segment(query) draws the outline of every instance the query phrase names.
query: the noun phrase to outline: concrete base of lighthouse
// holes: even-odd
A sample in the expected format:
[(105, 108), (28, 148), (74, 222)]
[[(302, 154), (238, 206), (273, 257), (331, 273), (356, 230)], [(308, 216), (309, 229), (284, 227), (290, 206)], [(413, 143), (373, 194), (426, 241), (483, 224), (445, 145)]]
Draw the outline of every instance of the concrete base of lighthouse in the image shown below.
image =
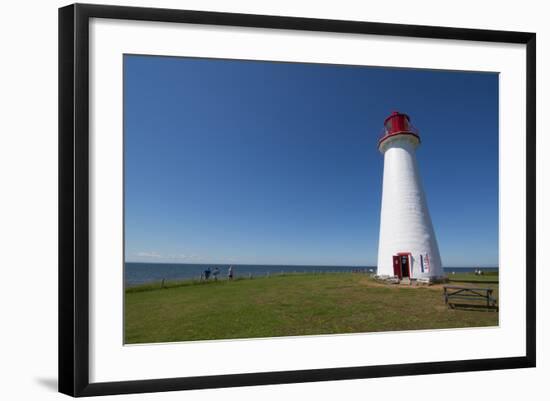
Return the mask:
[(445, 283), (449, 282), (447, 276), (422, 278), (418, 279), (401, 278), (394, 276), (383, 276), (375, 275), (374, 278), (376, 281), (387, 284), (402, 285), (414, 287), (418, 287), (427, 286), (435, 284)]

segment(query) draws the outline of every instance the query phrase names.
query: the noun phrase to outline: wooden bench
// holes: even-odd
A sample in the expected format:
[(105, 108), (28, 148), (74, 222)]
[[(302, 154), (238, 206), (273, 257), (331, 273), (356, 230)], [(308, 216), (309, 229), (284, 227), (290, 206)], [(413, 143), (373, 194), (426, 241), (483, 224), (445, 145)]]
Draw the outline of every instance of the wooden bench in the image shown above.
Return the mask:
[[(486, 306), (487, 309), (493, 309), (498, 310), (496, 300), (493, 296), (493, 288), (480, 288), (449, 285), (443, 286), (445, 303), (448, 307), (453, 308), (460, 303), (454, 302), (457, 300), (469, 301), (468, 306), (475, 307)], [(485, 304), (472, 304), (471, 301), (483, 301)]]

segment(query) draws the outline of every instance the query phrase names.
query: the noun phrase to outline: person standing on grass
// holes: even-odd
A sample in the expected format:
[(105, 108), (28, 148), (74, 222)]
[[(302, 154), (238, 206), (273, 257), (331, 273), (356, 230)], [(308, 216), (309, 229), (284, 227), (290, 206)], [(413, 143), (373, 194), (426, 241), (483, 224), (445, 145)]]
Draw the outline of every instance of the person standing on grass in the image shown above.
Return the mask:
[(231, 264), (228, 270), (228, 279), (231, 280), (233, 279), (233, 267)]
[(210, 276), (211, 272), (210, 267), (207, 267), (205, 271), (204, 270), (205, 280), (208, 280)]
[(218, 267), (216, 267), (213, 272), (212, 274), (214, 278), (215, 281), (217, 281), (217, 279), (219, 272), (220, 272)]

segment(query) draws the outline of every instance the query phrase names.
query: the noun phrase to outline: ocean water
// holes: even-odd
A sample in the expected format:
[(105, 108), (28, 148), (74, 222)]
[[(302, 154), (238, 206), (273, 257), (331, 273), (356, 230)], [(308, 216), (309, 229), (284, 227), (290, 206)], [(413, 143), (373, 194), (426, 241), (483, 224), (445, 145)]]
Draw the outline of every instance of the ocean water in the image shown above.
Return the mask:
[[(126, 262), (124, 276), (125, 286), (130, 286), (165, 280), (175, 280), (198, 279), (208, 266), (213, 271), (216, 267), (220, 270), (219, 279), (226, 279), (229, 266), (229, 264), (181, 264), (159, 263), (142, 263)], [(242, 265), (234, 264), (233, 267), (234, 276), (249, 277), (249, 276), (258, 277), (283, 273), (326, 273), (349, 272), (374, 273), (377, 267), (371, 266), (313, 266), (271, 265)], [(455, 272), (472, 272), (477, 268), (471, 267), (452, 267), (443, 269), (448, 273)], [(498, 268), (481, 268), (484, 272), (494, 271), (498, 271)]]

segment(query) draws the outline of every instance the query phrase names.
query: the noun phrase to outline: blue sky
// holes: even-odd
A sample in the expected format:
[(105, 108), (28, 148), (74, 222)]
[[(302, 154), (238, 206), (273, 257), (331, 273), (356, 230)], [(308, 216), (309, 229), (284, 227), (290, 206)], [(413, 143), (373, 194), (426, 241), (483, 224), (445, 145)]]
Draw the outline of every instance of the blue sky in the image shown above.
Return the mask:
[(420, 132), (422, 143), (416, 154), (444, 266), (496, 266), (498, 262), (498, 74), (325, 65), (141, 56), (126, 55), (124, 61), (125, 185), (125, 257), (127, 261), (201, 263), (376, 265), (383, 166), (383, 158), (376, 145), (385, 117), (395, 110), (407, 113)]

